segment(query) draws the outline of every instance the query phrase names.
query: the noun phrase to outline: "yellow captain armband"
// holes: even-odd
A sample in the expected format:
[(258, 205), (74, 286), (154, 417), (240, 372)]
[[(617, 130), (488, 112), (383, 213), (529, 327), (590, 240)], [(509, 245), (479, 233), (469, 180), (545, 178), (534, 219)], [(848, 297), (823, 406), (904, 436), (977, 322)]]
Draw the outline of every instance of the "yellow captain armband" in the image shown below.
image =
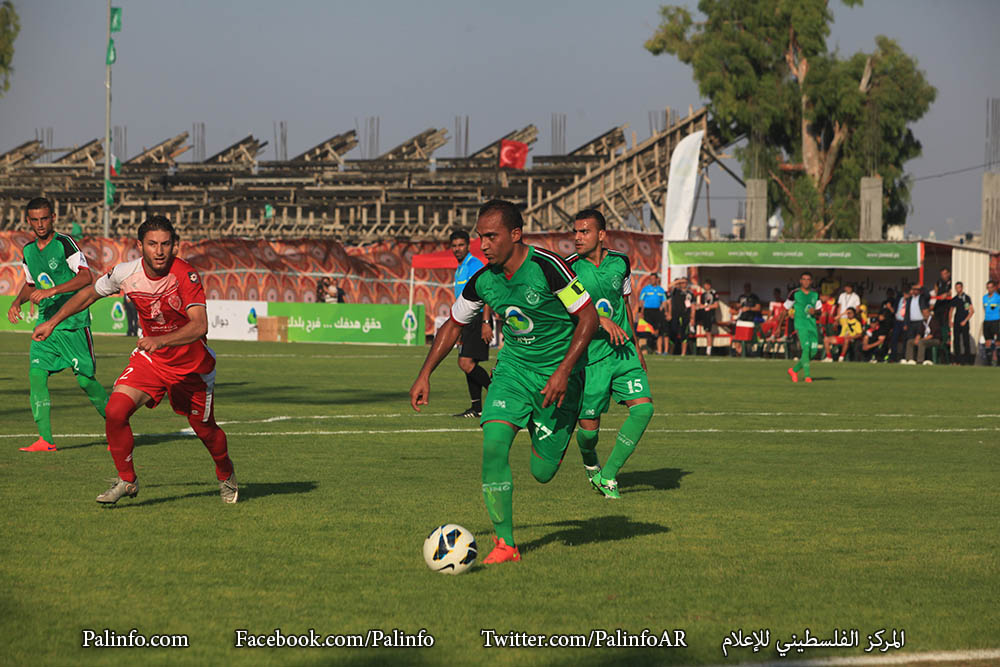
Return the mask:
[(590, 300), (590, 296), (577, 277), (574, 277), (570, 283), (556, 294), (568, 312), (574, 314)]

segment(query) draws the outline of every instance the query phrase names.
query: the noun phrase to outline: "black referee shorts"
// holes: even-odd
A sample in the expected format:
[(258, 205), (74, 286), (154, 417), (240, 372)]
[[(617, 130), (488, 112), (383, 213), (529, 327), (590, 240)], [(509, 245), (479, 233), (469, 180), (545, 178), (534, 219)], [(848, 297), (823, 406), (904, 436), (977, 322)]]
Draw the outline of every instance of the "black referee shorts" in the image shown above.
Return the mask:
[(482, 339), (482, 330), (483, 318), (481, 312), (475, 319), (463, 327), (461, 338), (461, 344), (459, 356), (470, 358), (476, 361), (485, 361), (489, 359), (489, 343)]
[(644, 308), (643, 317), (655, 330), (658, 336), (663, 336), (667, 334), (667, 324), (664, 311), (658, 308)]

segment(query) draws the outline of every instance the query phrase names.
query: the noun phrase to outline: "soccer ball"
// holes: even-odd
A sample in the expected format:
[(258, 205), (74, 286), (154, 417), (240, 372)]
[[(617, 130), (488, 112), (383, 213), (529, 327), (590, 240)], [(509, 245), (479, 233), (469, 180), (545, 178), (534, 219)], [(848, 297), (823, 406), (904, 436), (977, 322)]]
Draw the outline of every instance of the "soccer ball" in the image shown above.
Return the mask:
[(477, 556), (477, 547), (474, 536), (467, 529), (455, 524), (444, 524), (434, 529), (425, 540), (423, 548), (424, 559), (430, 569), (439, 573), (456, 574), (464, 572), (474, 564)]

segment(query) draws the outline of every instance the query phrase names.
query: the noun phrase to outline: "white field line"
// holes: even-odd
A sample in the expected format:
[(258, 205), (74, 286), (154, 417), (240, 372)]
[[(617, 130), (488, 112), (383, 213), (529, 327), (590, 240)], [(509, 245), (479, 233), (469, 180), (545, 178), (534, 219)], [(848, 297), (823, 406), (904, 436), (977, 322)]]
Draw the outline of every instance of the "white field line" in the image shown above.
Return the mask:
[[(833, 429), (647, 429), (645, 433), (689, 434), (706, 433), (815, 434), (870, 433), (961, 433), (1000, 432), (1000, 427), (984, 427), (980, 428), (944, 428), (932, 429), (910, 428)], [(477, 428), (429, 428), (381, 429), (308, 430), (296, 431), (254, 431), (250, 432), (228, 431), (228, 437), (249, 437), (351, 435), (446, 433), (476, 433), (481, 430)], [(175, 432), (155, 434), (135, 434), (141, 436), (190, 436), (194, 434), (190, 428)], [(104, 437), (105, 433), (68, 433), (54, 435), (59, 438), (76, 437)], [(38, 433), (21, 433), (19, 434), (0, 434), (0, 438), (36, 438)], [(606, 427), (599, 430), (606, 432), (618, 432), (614, 427)]]
[(909, 665), (922, 663), (945, 662), (978, 661), (1000, 659), (1000, 649), (984, 649), (982, 650), (972, 650), (902, 653), (895, 655), (872, 655), (845, 657), (830, 657), (810, 659), (757, 662), (724, 663), (726, 667), (737, 665), (753, 665), (753, 667), (826, 667), (862, 665), (888, 665), (905, 664)]

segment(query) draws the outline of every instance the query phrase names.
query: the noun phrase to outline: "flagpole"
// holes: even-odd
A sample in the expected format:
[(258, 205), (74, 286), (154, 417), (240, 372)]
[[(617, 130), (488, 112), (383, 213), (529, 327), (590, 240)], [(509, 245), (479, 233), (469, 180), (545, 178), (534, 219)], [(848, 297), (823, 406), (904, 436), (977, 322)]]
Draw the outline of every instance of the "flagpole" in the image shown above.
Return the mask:
[[(110, 208), (107, 195), (107, 184), (110, 180), (111, 142), (111, 64), (106, 61), (106, 78), (105, 82), (106, 90), (105, 144), (104, 149), (104, 177), (102, 190), (103, 200), (103, 235), (107, 238), (110, 234)], [(111, 0), (108, 0), (106, 17), (107, 37), (105, 44), (105, 51), (111, 39)]]

